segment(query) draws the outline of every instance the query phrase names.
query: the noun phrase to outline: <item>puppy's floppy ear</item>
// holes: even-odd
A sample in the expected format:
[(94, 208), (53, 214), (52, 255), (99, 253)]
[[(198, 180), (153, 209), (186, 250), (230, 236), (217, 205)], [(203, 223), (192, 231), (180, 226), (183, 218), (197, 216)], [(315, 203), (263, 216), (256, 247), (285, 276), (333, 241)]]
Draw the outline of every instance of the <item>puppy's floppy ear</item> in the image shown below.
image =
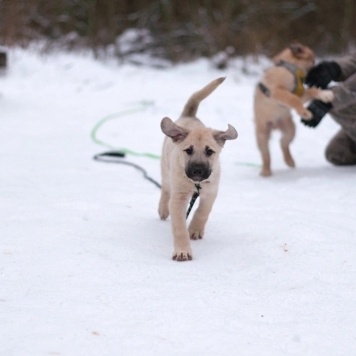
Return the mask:
[(238, 134), (236, 130), (232, 125), (228, 124), (228, 129), (225, 131), (214, 131), (213, 134), (214, 139), (215, 139), (220, 146), (222, 146), (224, 145), (226, 140), (232, 140), (237, 138), (238, 136)]
[(301, 43), (297, 42), (294, 42), (289, 45), (289, 48), (294, 56), (298, 58), (304, 53), (304, 47)]
[(188, 135), (189, 131), (179, 126), (173, 122), (170, 118), (166, 117), (162, 119), (161, 124), (161, 129), (163, 133), (169, 137), (175, 142), (179, 142), (183, 141), (186, 137)]

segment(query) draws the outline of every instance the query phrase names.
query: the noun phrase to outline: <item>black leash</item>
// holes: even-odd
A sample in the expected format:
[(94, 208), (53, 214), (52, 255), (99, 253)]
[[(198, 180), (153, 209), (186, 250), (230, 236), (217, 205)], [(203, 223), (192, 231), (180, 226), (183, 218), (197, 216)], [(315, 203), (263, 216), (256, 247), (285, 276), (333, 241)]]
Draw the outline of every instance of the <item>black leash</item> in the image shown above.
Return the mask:
[[(134, 163), (125, 161), (122, 159), (126, 156), (124, 152), (116, 151), (110, 151), (94, 155), (93, 159), (100, 162), (113, 163), (117, 163), (127, 165), (135, 168), (143, 173), (144, 178), (151, 182), (155, 185), (161, 190), (161, 184), (159, 183), (147, 174), (147, 171), (140, 166)], [(188, 211), (187, 209), (186, 218), (188, 218), (190, 212), (196, 200), (199, 196), (201, 187), (199, 184), (195, 184), (197, 191), (193, 195), (190, 201)]]
[(199, 196), (200, 195), (200, 191), (201, 187), (200, 184), (195, 184), (195, 185), (197, 189), (197, 191), (193, 193), (193, 195), (190, 201), (188, 209), (186, 215), (186, 219), (187, 219), (194, 204), (196, 200)]
[[(126, 165), (131, 166), (142, 172), (144, 176), (144, 178), (148, 180), (158, 187), (160, 190), (161, 186), (160, 183), (159, 183), (147, 174), (147, 171), (140, 166), (131, 162), (128, 162), (121, 159), (125, 157), (125, 153), (118, 151), (111, 151), (109, 152), (105, 152), (94, 156), (93, 159), (98, 161), (110, 163), (118, 163)], [(105, 157), (109, 157), (110, 158), (105, 158)]]

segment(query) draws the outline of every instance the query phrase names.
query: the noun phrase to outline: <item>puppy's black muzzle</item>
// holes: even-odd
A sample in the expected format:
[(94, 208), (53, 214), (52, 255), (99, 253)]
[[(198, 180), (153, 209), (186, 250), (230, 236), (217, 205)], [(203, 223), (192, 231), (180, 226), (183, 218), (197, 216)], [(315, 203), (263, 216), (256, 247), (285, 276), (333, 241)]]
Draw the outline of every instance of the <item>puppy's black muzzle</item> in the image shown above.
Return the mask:
[(200, 182), (208, 178), (209, 178), (210, 174), (211, 174), (211, 170), (208, 165), (204, 164), (192, 163), (194, 164), (190, 164), (186, 169), (185, 172), (188, 178), (189, 178), (195, 182)]

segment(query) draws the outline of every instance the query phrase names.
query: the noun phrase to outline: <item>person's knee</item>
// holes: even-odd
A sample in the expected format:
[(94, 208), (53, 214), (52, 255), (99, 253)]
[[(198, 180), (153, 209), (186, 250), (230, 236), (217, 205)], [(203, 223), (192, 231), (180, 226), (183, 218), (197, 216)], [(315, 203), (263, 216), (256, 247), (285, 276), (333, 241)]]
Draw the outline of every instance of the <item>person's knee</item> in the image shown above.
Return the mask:
[(337, 137), (337, 139), (332, 140), (326, 148), (325, 151), (325, 156), (326, 160), (334, 165), (342, 166), (347, 165), (356, 165), (356, 152), (355, 150), (356, 144), (349, 139), (345, 140), (341, 139), (343, 137)]
[(334, 165), (344, 165), (343, 160), (343, 155), (341, 150), (337, 150), (329, 145), (326, 149), (325, 152), (325, 156), (326, 160)]

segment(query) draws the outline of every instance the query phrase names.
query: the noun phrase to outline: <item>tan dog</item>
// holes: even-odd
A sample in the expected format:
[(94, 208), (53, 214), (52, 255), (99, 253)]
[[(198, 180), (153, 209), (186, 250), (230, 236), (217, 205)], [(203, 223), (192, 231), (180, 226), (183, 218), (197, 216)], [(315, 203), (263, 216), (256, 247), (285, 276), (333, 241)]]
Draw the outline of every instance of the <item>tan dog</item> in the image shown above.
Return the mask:
[[(165, 221), (171, 213), (172, 227), (174, 239), (174, 246), (173, 259), (179, 261), (192, 260), (192, 251), (190, 245), (190, 239), (196, 240), (203, 238), (205, 225), (217, 195), (220, 173), (219, 155), (226, 140), (237, 139), (237, 133), (234, 127), (229, 125), (227, 131), (220, 131), (205, 127), (203, 123), (195, 117), (200, 102), (210, 94), (223, 82), (225, 78), (220, 78), (213, 81), (202, 89), (193, 94), (187, 102), (179, 119), (174, 122), (168, 117), (163, 118), (161, 122), (161, 129), (166, 136), (163, 145), (161, 164), (162, 186), (158, 212), (161, 219)], [(186, 224), (186, 213), (189, 200), (197, 189), (200, 190), (200, 201), (187, 230)]]
[(274, 66), (266, 70), (261, 81), (256, 87), (254, 101), (254, 109), (256, 136), (257, 142), (262, 158), (262, 169), (260, 173), (263, 177), (272, 175), (271, 168), (271, 162), (268, 144), (273, 129), (279, 129), (282, 134), (280, 143), (285, 163), (290, 167), (295, 167), (295, 163), (290, 151), (289, 146), (295, 135), (295, 125), (292, 120), (291, 109), (294, 109), (302, 117), (306, 119), (312, 119), (312, 114), (302, 104), (314, 98), (327, 102), (333, 100), (333, 93), (329, 90), (322, 90), (315, 87), (309, 88), (304, 88), (303, 82), (304, 78), (313, 65), (315, 60), (315, 55), (311, 49), (299, 43), (293, 43), (273, 58)]

